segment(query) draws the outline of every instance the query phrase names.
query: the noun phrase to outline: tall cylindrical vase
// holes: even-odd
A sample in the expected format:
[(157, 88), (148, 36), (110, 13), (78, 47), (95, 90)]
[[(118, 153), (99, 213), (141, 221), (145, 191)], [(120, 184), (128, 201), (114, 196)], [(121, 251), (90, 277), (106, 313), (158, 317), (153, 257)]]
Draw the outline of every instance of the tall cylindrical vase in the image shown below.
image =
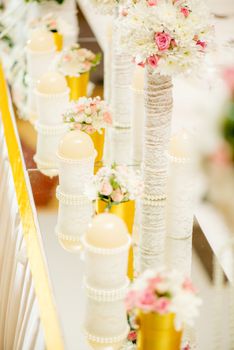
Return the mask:
[(137, 350), (180, 350), (181, 341), (182, 335), (182, 331), (176, 331), (174, 324), (175, 315), (171, 313), (163, 315), (156, 313), (149, 313), (139, 312), (138, 319), (139, 324), (139, 328), (137, 342)]
[(145, 73), (145, 121), (144, 130), (143, 169), (144, 191), (142, 202), (142, 214), (140, 247), (140, 269), (144, 270), (147, 268), (154, 268), (164, 263), (164, 258), (166, 231), (166, 189), (168, 165), (168, 161), (166, 153), (169, 143), (173, 100), (172, 95), (172, 81), (170, 77), (157, 74), (148, 66)]

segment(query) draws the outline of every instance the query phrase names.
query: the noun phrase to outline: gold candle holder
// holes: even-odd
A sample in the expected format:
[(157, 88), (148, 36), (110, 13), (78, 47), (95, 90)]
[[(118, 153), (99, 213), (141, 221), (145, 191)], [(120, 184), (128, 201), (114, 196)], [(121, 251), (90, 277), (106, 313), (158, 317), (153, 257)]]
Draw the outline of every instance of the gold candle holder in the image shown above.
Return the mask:
[(53, 37), (57, 52), (58, 51), (62, 51), (63, 47), (63, 35), (61, 33), (57, 32), (53, 32)]
[(70, 99), (71, 101), (75, 101), (79, 99), (81, 97), (87, 96), (87, 91), (89, 79), (89, 72), (85, 72), (87, 73), (83, 73), (78, 76), (66, 76), (67, 83), (70, 89)]
[[(128, 231), (132, 236), (135, 213), (135, 202), (136, 201), (132, 200), (114, 205), (111, 206), (111, 208), (108, 208), (107, 204), (105, 201), (98, 199), (96, 202), (96, 210), (97, 214), (104, 213), (102, 212), (108, 211), (108, 212), (116, 215), (122, 219), (126, 224), (128, 229)], [(134, 276), (134, 258), (132, 245), (129, 250), (128, 265), (128, 276), (130, 280), (133, 280)]]
[(175, 315), (172, 313), (161, 315), (157, 313), (145, 313), (139, 310), (138, 321), (139, 327), (137, 341), (137, 350), (180, 350), (182, 335), (182, 331), (176, 331), (174, 325)]

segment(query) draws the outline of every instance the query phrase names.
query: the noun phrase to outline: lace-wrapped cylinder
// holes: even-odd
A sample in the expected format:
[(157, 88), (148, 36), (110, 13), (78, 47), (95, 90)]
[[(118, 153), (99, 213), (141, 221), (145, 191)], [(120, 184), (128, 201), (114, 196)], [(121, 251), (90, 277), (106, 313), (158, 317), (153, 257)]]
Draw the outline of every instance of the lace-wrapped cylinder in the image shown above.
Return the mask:
[(27, 104), (26, 109), (27, 119), (34, 120), (34, 122), (37, 118), (38, 117), (37, 112), (36, 103), (35, 88), (36, 82), (33, 80), (29, 78), (28, 84), (27, 95)]
[(139, 90), (132, 88), (133, 101), (132, 120), (132, 155), (133, 163), (136, 164), (134, 163), (140, 164), (142, 161), (143, 139), (144, 121), (145, 110), (144, 109), (144, 94), (143, 90)]
[(192, 242), (193, 221), (195, 206), (195, 193), (194, 186), (195, 180), (193, 175), (194, 166), (190, 159), (184, 158), (176, 158), (169, 155), (169, 172), (167, 194), (167, 242), (166, 249), (167, 263), (171, 266), (177, 267), (180, 271), (185, 271), (189, 276), (191, 272)]
[(88, 244), (84, 238), (83, 243), (85, 250), (85, 272), (87, 284), (91, 287), (97, 289), (117, 289), (122, 287), (126, 283), (126, 279), (128, 262), (128, 252), (130, 244), (130, 236), (128, 243), (123, 246), (119, 248), (107, 249), (94, 247)]
[(85, 233), (87, 229), (89, 223), (93, 214), (93, 209), (92, 202), (84, 196), (80, 196), (68, 195), (64, 193), (60, 190), (60, 186), (58, 186), (56, 195), (59, 202), (58, 217), (56, 229), (56, 232), (60, 241), (65, 248), (69, 250), (75, 250), (81, 248), (81, 238)]
[(91, 341), (96, 343), (107, 344), (111, 345), (122, 341), (126, 339), (129, 329), (127, 321), (125, 305), (124, 298), (118, 300), (107, 302), (103, 301), (99, 301), (94, 298), (86, 296), (86, 305), (85, 320), (84, 325), (86, 333), (86, 337)]
[(60, 187), (63, 192), (67, 194), (71, 194), (80, 195), (84, 194), (85, 189), (91, 184), (91, 180), (94, 170), (94, 162), (96, 155), (96, 151), (93, 156), (89, 158), (80, 159), (78, 160), (74, 160), (66, 159), (58, 155), (57, 154), (59, 165), (59, 179)]
[(67, 106), (69, 102), (69, 89), (67, 89), (67, 91), (61, 93), (53, 94), (47, 94), (41, 93), (36, 90), (35, 89), (36, 102), (38, 117), (39, 122), (43, 124), (51, 125), (55, 125), (63, 122), (62, 114), (66, 109)]
[(114, 119), (114, 125), (118, 126), (119, 124), (124, 125), (127, 127), (131, 127), (131, 108), (132, 104), (131, 97), (131, 88), (133, 66), (130, 55), (125, 54), (120, 52), (119, 47), (120, 44), (119, 39), (119, 30), (114, 24), (113, 33), (113, 42), (116, 45), (113, 45), (112, 60), (112, 74), (111, 72), (112, 80), (111, 99), (111, 103)]
[(123, 129), (119, 128), (112, 128), (109, 133), (110, 151), (110, 159), (111, 163), (124, 164), (129, 165), (129, 162), (131, 158), (131, 141), (132, 133), (130, 128)]
[(54, 47), (54, 49), (53, 50), (46, 52), (35, 52), (27, 48), (26, 52), (27, 62), (27, 68), (29, 76), (33, 81), (37, 81), (48, 69), (52, 62), (55, 57), (56, 52)]
[(147, 68), (145, 78), (145, 113), (144, 136), (143, 163), (144, 191), (147, 195), (149, 194), (155, 197), (166, 195), (166, 186), (168, 166), (168, 160), (166, 155), (166, 151), (168, 148), (170, 136), (170, 131), (173, 101), (172, 96), (172, 82), (170, 77), (154, 74), (150, 68)]
[(143, 271), (147, 269), (154, 269), (160, 267), (164, 263), (165, 245), (166, 231), (165, 218), (166, 200), (156, 201), (142, 201), (141, 206), (141, 225), (140, 244), (139, 248), (140, 266), (140, 270)]
[(36, 163), (39, 170), (44, 174), (48, 176), (54, 176), (58, 175), (58, 162), (57, 153), (58, 147), (60, 140), (67, 130), (67, 125), (62, 124), (54, 126), (48, 126), (37, 122), (35, 126), (38, 133), (37, 136), (37, 146), (36, 153), (34, 159)]

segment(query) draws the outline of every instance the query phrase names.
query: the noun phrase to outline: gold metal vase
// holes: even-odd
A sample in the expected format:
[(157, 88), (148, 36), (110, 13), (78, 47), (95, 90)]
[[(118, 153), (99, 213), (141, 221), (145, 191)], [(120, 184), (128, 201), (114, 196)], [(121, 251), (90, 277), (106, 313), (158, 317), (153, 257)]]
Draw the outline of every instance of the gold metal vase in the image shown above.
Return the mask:
[(97, 155), (95, 159), (95, 166), (94, 173), (96, 174), (97, 171), (103, 166), (102, 163), (104, 149), (105, 137), (105, 130), (106, 129), (102, 128), (100, 133), (97, 131), (89, 135), (91, 138), (94, 144), (94, 146), (97, 152)]
[[(111, 208), (108, 208), (107, 204), (105, 201), (98, 199), (96, 202), (96, 210), (97, 214), (99, 214), (108, 211), (106, 212), (112, 213), (116, 215), (122, 219), (126, 224), (128, 229), (128, 231), (132, 236), (135, 213), (135, 202), (136, 201), (132, 200), (114, 205), (111, 206)], [(128, 276), (130, 280), (133, 280), (134, 276), (134, 258), (132, 245), (129, 250), (128, 265)]]
[(175, 315), (172, 313), (161, 315), (157, 313), (145, 313), (139, 310), (138, 318), (139, 328), (137, 338), (137, 350), (180, 350), (181, 347), (182, 331), (176, 331), (174, 325)]
[(75, 101), (79, 99), (81, 97), (87, 96), (87, 91), (89, 79), (89, 72), (84, 73), (80, 74), (80, 76), (66, 76), (67, 83), (69, 88), (70, 88), (70, 99), (71, 101)]
[(61, 33), (57, 32), (53, 32), (53, 37), (56, 48), (57, 51), (61, 51), (63, 48), (63, 35)]

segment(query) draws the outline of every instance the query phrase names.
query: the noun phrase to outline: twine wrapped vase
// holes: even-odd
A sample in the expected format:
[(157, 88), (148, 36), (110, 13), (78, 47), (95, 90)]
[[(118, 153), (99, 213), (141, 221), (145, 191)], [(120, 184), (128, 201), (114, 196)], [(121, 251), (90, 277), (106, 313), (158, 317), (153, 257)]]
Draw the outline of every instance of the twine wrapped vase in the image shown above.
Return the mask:
[[(129, 233), (132, 234), (135, 214), (135, 201), (133, 200), (128, 201), (113, 205), (109, 209), (106, 202), (102, 200), (98, 199), (96, 202), (96, 210), (97, 214), (99, 214), (107, 211), (108, 212), (116, 215), (119, 217), (126, 223), (128, 230)], [(134, 274), (134, 258), (132, 245), (129, 250), (128, 265), (128, 277), (132, 280), (133, 280)]]
[(139, 310), (138, 319), (139, 327), (137, 341), (137, 350), (180, 350), (181, 347), (182, 331), (176, 331), (174, 324), (175, 316), (172, 312), (164, 315), (161, 315), (157, 313), (145, 313)]
[(87, 96), (88, 85), (89, 81), (89, 72), (85, 72), (77, 76), (71, 76), (67, 75), (66, 78), (68, 86), (70, 89), (70, 100), (73, 101), (78, 100), (80, 97)]

